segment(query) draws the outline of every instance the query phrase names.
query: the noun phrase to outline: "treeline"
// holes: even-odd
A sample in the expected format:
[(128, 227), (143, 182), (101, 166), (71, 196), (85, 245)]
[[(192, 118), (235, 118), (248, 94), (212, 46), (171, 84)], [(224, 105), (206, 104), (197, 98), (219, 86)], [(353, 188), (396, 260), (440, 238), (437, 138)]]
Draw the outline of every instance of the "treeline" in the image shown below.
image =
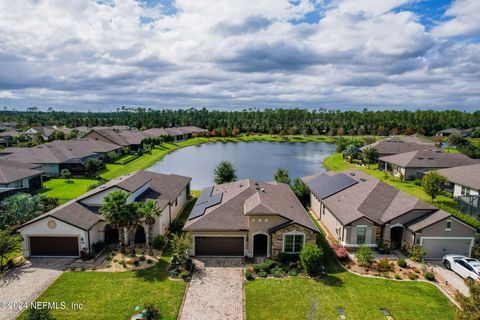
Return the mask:
[(64, 125), (69, 127), (90, 126), (128, 125), (138, 128), (167, 127), (192, 125), (220, 132), (224, 128), (230, 135), (233, 131), (278, 134), (320, 134), (343, 135), (365, 135), (412, 134), (416, 133), (431, 135), (440, 130), (448, 128), (468, 128), (480, 126), (480, 110), (472, 113), (451, 110), (445, 111), (370, 111), (366, 109), (362, 111), (337, 111), (294, 109), (269, 109), (261, 110), (251, 109), (239, 111), (222, 111), (202, 109), (162, 110), (156, 110), (140, 108), (134, 109), (123, 108), (113, 112), (65, 112), (51, 110), (47, 112), (41, 112), (34, 108), (29, 108), (28, 111), (0, 111), (0, 122), (16, 121), (25, 127), (36, 125)]

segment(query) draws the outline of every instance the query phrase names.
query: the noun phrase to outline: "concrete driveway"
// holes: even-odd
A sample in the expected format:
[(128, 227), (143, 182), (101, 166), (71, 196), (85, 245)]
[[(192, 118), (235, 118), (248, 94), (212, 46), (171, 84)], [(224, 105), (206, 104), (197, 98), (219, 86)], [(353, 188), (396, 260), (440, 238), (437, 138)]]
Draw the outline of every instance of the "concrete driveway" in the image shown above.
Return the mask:
[(0, 319), (14, 319), (22, 310), (20, 305), (27, 305), (41, 294), (68, 266), (74, 260), (70, 259), (65, 259), (37, 258), (26, 262), (21, 266), (9, 271), (0, 278)]
[(244, 318), (243, 313), (243, 279), (242, 258), (209, 258), (195, 261), (197, 268), (193, 276), (188, 288), (179, 319), (182, 320), (241, 320)]
[(468, 296), (469, 292), (468, 288), (465, 284), (464, 279), (459, 276), (454, 272), (446, 269), (441, 261), (431, 261), (427, 264), (443, 279), (438, 280), (448, 281), (448, 285), (449, 285), (459, 291), (464, 295)]

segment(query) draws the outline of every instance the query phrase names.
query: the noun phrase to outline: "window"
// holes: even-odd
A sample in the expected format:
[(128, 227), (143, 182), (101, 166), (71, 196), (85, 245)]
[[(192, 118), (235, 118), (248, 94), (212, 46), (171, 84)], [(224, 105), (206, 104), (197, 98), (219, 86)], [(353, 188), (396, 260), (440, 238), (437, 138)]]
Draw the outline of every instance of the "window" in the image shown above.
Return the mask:
[(462, 195), (470, 195), (470, 188), (463, 186), (462, 185), (461, 194)]
[(302, 234), (288, 234), (284, 235), (284, 250), (282, 250), (286, 253), (298, 253), (302, 250), (304, 243), (304, 235)]
[(446, 223), (446, 231), (450, 231), (451, 229), (452, 220), (447, 220)]
[(365, 226), (357, 226), (357, 244), (365, 244), (366, 242), (366, 233), (367, 227)]

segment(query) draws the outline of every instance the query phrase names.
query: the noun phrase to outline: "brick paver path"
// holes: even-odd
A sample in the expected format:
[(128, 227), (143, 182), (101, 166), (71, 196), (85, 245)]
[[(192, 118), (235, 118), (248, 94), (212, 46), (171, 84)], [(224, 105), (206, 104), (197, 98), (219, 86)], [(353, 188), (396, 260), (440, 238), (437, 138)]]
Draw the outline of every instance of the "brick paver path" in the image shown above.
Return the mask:
[(243, 320), (243, 272), (241, 258), (208, 258), (201, 261), (196, 261), (197, 270), (195, 272), (188, 288), (179, 320)]
[(28, 304), (32, 301), (56, 279), (74, 259), (34, 259), (26, 262), (22, 265), (8, 272), (0, 277), (0, 320), (14, 319), (22, 310), (14, 307), (17, 307), (19, 303)]

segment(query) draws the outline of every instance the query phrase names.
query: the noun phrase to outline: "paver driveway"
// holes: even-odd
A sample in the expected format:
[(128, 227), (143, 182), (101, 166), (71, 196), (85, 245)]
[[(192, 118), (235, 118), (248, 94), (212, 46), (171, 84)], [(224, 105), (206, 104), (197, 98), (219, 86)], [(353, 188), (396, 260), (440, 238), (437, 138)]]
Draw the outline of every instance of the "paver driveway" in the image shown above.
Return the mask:
[(21, 266), (10, 271), (3, 275), (0, 279), (0, 319), (14, 319), (16, 315), (23, 310), (16, 308), (11, 308), (12, 304), (24, 303), (28, 304), (32, 301), (58, 277), (63, 271), (73, 260), (71, 259), (43, 259), (37, 258), (26, 262)]
[(241, 258), (210, 258), (194, 261), (197, 267), (187, 291), (185, 299), (180, 316), (180, 320), (243, 320), (243, 275), (242, 262)]

